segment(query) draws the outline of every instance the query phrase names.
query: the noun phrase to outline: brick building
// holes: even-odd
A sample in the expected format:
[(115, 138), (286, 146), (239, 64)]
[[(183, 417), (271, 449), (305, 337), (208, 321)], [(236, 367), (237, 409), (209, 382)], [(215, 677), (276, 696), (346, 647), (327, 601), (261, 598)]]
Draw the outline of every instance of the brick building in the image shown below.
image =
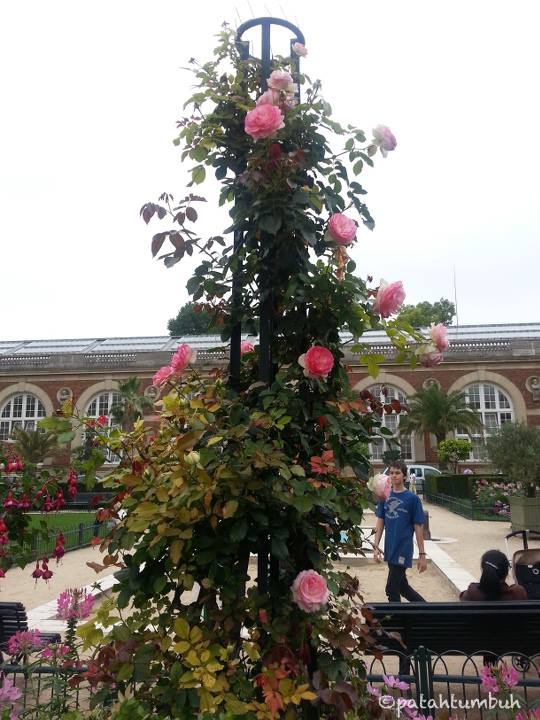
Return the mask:
[[(228, 360), (228, 348), (215, 336), (196, 336), (183, 338), (155, 337), (33, 341), (0, 341), (0, 441), (7, 441), (13, 428), (18, 426), (33, 427), (39, 418), (53, 413), (63, 400), (71, 398), (79, 411), (90, 416), (107, 415), (116, 398), (117, 382), (135, 376), (140, 378), (146, 394), (155, 398), (156, 389), (151, 386), (151, 379), (157, 368), (168, 363), (179, 342), (187, 342), (198, 351), (197, 364), (203, 367), (225, 365)], [(483, 437), (504, 422), (517, 421), (540, 426), (540, 322), (532, 324), (465, 326), (449, 328), (450, 346), (441, 365), (435, 368), (410, 368), (393, 362), (394, 352), (384, 332), (370, 332), (363, 339), (376, 351), (385, 355), (386, 360), (376, 381), (369, 377), (357, 357), (346, 349), (348, 337), (344, 335), (345, 362), (353, 385), (358, 391), (367, 388), (377, 391), (384, 383), (388, 397), (397, 397), (404, 401), (419, 389), (435, 382), (447, 391), (460, 390), (465, 392), (470, 405), (482, 415), (485, 429), (475, 437), (470, 464), (482, 464)], [(436, 462), (433, 437), (402, 438), (402, 453), (415, 462)], [(391, 429), (397, 432), (400, 416), (387, 415), (383, 422)], [(380, 460), (384, 446), (372, 447), (374, 463)]]

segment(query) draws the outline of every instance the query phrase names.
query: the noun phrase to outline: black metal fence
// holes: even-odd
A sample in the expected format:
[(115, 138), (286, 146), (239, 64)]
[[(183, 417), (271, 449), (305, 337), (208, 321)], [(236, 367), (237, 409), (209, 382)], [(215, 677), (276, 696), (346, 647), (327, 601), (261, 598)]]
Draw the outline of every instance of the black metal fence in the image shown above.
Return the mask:
[(410, 704), (425, 716), (437, 717), (440, 712), (448, 711), (449, 716), (474, 720), (515, 717), (518, 712), (534, 705), (540, 707), (540, 653), (530, 658), (517, 653), (509, 653), (500, 659), (516, 672), (517, 684), (506, 697), (481, 688), (482, 680), (480, 672), (485, 662), (490, 662), (490, 654), (479, 651), (472, 655), (451, 651), (441, 654), (433, 653), (421, 646), (412, 656), (402, 655), (383, 656), (382, 660), (372, 659), (368, 664), (368, 681), (376, 687), (385, 683), (385, 676), (399, 676), (400, 680), (409, 684), (410, 688), (405, 691), (391, 690), (393, 702), (385, 698), (387, 709), (401, 710), (398, 716), (407, 717), (405, 706)]
[(79, 523), (77, 527), (65, 530), (58, 528), (51, 532), (49, 537), (34, 536), (32, 539), (32, 550), (34, 558), (50, 557), (55, 546), (57, 533), (62, 533), (66, 542), (64, 546), (66, 552), (90, 546), (94, 537), (104, 538), (111, 530), (106, 522), (96, 522), (88, 524)]
[(431, 503), (445, 507), (457, 514), (472, 520), (490, 520), (506, 522), (510, 521), (510, 514), (501, 514), (493, 511), (493, 506), (487, 506), (478, 504), (466, 498), (458, 498), (440, 493), (433, 493), (426, 489), (424, 496), (425, 500)]

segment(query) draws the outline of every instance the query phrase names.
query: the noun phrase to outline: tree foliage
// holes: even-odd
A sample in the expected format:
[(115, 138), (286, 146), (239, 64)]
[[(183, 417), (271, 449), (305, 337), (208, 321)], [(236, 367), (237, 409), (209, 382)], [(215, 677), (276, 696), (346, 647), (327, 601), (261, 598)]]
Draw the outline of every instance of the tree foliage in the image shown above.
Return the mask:
[(12, 435), (14, 441), (12, 449), (16, 455), (22, 459), (25, 465), (31, 464), (35, 465), (52, 456), (59, 451), (58, 440), (56, 434), (51, 432), (38, 429), (32, 429), (16, 428)]
[(534, 497), (540, 484), (540, 428), (522, 423), (504, 423), (496, 433), (487, 439), (487, 448), (488, 456), (493, 465), (499, 470), (510, 480), (520, 485), (525, 490), (525, 494), (529, 497)]
[(433, 324), (441, 323), (447, 326), (451, 325), (456, 312), (454, 304), (445, 298), (441, 299), (433, 303), (426, 301), (421, 302), (415, 305), (404, 305), (399, 314), (400, 319), (409, 323), (412, 327), (421, 328), (426, 328)]
[(467, 459), (472, 449), (472, 444), (469, 440), (459, 439), (448, 439), (441, 442), (438, 447), (438, 455), (441, 462), (445, 467), (447, 463), (451, 463), (454, 473), (457, 474), (459, 462)]
[(207, 310), (199, 304), (188, 302), (181, 307), (176, 317), (170, 319), (167, 325), (169, 333), (172, 337), (180, 337), (186, 335), (201, 335), (219, 333), (221, 332), (221, 319), (218, 310)]
[(435, 435), (438, 445), (447, 438), (448, 433), (462, 427), (467, 431), (480, 430), (483, 426), (481, 419), (467, 404), (465, 394), (458, 391), (447, 393), (434, 384), (428, 388), (420, 390), (408, 400), (408, 407), (407, 414), (401, 417), (399, 428), (401, 433), (429, 433)]

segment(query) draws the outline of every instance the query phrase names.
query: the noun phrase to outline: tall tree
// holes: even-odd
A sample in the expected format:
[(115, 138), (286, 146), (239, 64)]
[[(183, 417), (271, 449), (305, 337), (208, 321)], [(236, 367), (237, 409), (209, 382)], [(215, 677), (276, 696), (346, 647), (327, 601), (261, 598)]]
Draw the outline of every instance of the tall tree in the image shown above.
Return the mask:
[(203, 309), (197, 309), (196, 303), (189, 302), (181, 307), (176, 317), (169, 320), (167, 326), (171, 337), (176, 337), (184, 335), (203, 335), (209, 333), (218, 333), (222, 330), (217, 323), (214, 314)]
[(414, 327), (420, 328), (427, 327), (432, 323), (442, 323), (447, 326), (451, 324), (456, 312), (454, 303), (445, 298), (441, 298), (440, 300), (433, 303), (426, 301), (421, 302), (415, 305), (404, 305), (399, 315), (400, 319), (404, 320)]
[(420, 390), (408, 400), (408, 412), (401, 416), (399, 427), (401, 433), (430, 433), (436, 436), (437, 446), (446, 439), (448, 433), (458, 428), (462, 428), (469, 432), (483, 427), (482, 419), (466, 404), (466, 398), (464, 393), (457, 391), (446, 393), (436, 385)]

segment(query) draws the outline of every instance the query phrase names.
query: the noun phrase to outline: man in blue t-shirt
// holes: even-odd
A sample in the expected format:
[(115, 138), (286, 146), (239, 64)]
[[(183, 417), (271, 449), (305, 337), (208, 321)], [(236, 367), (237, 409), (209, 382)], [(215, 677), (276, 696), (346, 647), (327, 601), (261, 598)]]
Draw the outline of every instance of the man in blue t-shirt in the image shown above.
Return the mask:
[(423, 533), (424, 513), (422, 504), (418, 496), (405, 488), (404, 483), (407, 471), (406, 465), (399, 460), (390, 465), (388, 472), (393, 487), (388, 500), (378, 502), (375, 513), (377, 518), (374, 542), (374, 558), (377, 563), (381, 563), (381, 551), (378, 545), (385, 530), (384, 558), (388, 564), (389, 570), (386, 586), (386, 594), (390, 602), (401, 602), (401, 596), (413, 603), (426, 600), (409, 585), (406, 575), (406, 569), (412, 567), (413, 551), (413, 533), (415, 534), (419, 552), (418, 571), (423, 573), (427, 567)]

